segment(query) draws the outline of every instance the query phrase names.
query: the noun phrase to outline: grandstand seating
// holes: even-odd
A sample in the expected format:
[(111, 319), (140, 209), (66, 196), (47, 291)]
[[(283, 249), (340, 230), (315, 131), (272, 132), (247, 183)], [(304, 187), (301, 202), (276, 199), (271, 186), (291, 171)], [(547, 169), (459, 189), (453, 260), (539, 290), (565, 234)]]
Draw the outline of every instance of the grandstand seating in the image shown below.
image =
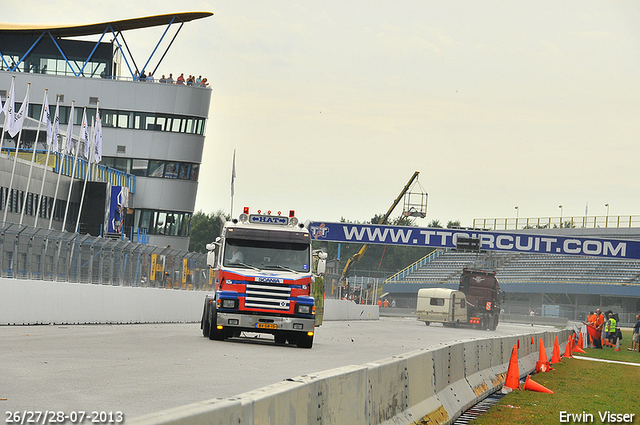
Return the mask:
[[(591, 284), (640, 285), (640, 261), (634, 260), (622, 260), (583, 256), (520, 253), (516, 254), (502, 253), (493, 253), (490, 258), (492, 267), (496, 272), (496, 276), (501, 283), (568, 283)], [(475, 254), (447, 251), (401, 278), (391, 278), (386, 282), (403, 283), (422, 283), (426, 285), (441, 284), (454, 284), (458, 282), (460, 271), (465, 267), (484, 268), (487, 258)]]

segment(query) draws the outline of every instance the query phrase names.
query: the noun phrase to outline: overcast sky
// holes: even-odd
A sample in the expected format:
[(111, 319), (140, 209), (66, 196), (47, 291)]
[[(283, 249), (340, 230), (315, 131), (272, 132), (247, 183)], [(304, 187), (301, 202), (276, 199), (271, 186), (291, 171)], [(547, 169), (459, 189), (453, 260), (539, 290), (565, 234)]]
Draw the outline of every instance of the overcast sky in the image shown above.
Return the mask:
[[(640, 215), (640, 2), (636, 1), (342, 1), (123, 1), (3, 0), (0, 21), (20, 23), (89, 23), (184, 11), (211, 11), (215, 16), (186, 24), (156, 74), (181, 73), (207, 76), (213, 90), (196, 209), (208, 213), (231, 210), (230, 187), (233, 149), (236, 153), (234, 216), (244, 207), (287, 211), (294, 208), (299, 218), (317, 221), (366, 220), (387, 210), (415, 171), (420, 171), (419, 182), (429, 194), (427, 218), (416, 222), (423, 227), (432, 220), (459, 220), (468, 227), (474, 218), (558, 217), (577, 216), (605, 215), (610, 204), (610, 215)], [(147, 58), (164, 28), (124, 33), (137, 58)]]

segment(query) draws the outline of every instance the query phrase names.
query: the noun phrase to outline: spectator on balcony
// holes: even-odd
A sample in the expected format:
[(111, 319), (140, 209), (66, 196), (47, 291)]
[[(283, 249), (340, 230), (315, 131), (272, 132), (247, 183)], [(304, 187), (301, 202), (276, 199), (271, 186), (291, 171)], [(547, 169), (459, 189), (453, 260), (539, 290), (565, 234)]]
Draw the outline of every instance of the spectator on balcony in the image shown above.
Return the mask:
[(167, 80), (164, 74), (163, 74), (159, 81), (161, 83), (166, 83), (167, 81)]
[(184, 85), (185, 82), (184, 73), (181, 73), (179, 77), (177, 78), (176, 83), (176, 84), (180, 85)]
[(174, 80), (172, 76), (172, 73), (170, 73), (168, 78), (166, 79), (166, 83), (170, 84), (174, 84)]

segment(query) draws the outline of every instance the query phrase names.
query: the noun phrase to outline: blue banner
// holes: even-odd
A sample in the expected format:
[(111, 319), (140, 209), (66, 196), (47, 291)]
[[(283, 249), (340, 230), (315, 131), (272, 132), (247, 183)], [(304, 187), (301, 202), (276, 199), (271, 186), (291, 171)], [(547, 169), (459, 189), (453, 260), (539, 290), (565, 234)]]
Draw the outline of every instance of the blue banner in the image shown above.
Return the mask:
[(482, 250), (493, 251), (539, 253), (571, 255), (581, 255), (625, 259), (640, 259), (640, 241), (553, 235), (526, 233), (513, 233), (456, 229), (431, 228), (320, 222), (310, 222), (309, 229), (313, 240), (348, 243), (386, 244), (422, 247), (455, 248), (457, 237), (480, 238)]

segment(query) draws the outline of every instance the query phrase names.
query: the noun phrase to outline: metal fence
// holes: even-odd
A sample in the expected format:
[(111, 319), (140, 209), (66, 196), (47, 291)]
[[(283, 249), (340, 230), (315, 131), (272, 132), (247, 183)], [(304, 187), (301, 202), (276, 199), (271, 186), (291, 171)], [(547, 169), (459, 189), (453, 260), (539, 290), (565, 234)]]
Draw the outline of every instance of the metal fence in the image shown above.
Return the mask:
[(496, 230), (525, 229), (546, 229), (569, 228), (631, 228), (640, 226), (640, 216), (636, 215), (620, 216), (607, 216), (548, 217), (526, 218), (505, 218), (473, 219), (473, 227), (478, 228)]
[(167, 288), (187, 290), (211, 290), (206, 254), (134, 243), (126, 240), (105, 238), (26, 226), (13, 223), (4, 223), (0, 228), (0, 277), (7, 278), (121, 286)]

